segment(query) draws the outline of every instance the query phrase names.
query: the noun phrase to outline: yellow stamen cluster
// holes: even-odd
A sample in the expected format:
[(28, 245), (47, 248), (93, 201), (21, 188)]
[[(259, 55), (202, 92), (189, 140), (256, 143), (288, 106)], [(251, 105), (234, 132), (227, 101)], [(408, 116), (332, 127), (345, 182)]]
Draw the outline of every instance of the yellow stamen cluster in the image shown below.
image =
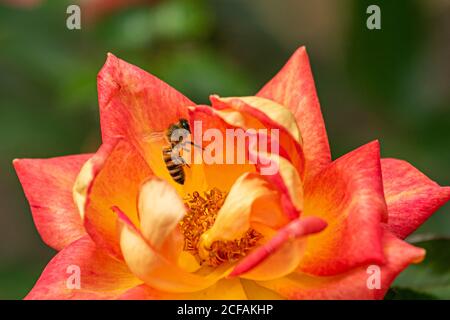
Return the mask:
[(199, 244), (201, 235), (212, 227), (219, 211), (225, 201), (226, 193), (221, 191), (216, 188), (214, 188), (205, 192), (203, 197), (197, 192), (190, 194), (186, 197), (187, 214), (180, 222), (180, 229), (184, 237), (184, 250), (191, 253), (197, 259), (200, 264), (206, 264), (210, 266), (217, 266), (227, 261), (235, 261), (246, 255), (251, 249), (257, 245), (262, 236), (261, 234), (253, 229), (249, 229), (242, 238), (230, 241), (214, 241), (209, 248), (205, 248), (207, 252), (207, 256), (199, 254)]

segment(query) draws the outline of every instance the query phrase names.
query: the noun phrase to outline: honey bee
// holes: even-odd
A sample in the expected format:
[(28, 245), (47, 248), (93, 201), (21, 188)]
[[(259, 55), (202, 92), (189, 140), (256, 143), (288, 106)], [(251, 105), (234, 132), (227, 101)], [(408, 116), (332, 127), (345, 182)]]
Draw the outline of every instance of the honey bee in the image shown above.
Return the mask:
[[(183, 167), (190, 167), (181, 155), (181, 150), (186, 150), (184, 145), (189, 144), (202, 149), (204, 149), (190, 141), (185, 140), (191, 132), (188, 120), (184, 119), (180, 119), (177, 123), (171, 124), (165, 132), (152, 132), (149, 138), (152, 140), (165, 139), (170, 144), (162, 148), (162, 154), (164, 162), (169, 173), (173, 180), (179, 184), (184, 185), (185, 179), (185, 173)], [(179, 133), (175, 131), (180, 130)]]

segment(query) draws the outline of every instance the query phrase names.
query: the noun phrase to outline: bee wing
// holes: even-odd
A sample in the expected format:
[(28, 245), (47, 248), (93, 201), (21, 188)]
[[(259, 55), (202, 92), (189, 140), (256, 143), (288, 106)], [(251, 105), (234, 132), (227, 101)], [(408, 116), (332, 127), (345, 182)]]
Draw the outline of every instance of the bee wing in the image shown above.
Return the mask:
[(164, 131), (154, 131), (156, 132), (151, 132), (147, 134), (144, 135), (143, 139), (148, 142), (153, 142), (166, 141), (166, 135)]

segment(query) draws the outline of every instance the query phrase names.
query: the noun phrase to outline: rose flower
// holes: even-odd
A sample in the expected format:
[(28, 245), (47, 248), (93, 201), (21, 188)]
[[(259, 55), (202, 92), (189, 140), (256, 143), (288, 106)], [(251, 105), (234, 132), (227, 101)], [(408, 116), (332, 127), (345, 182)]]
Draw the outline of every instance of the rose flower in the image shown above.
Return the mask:
[[(394, 159), (381, 159), (378, 141), (369, 143), (333, 161), (306, 51), (300, 47), (277, 75), (254, 96), (226, 98), (211, 95), (211, 106), (197, 105), (168, 85), (142, 70), (110, 54), (98, 77), (98, 89), (102, 135), (102, 145), (96, 153), (44, 159), (14, 159), (14, 165), (30, 205), (35, 224), (44, 242), (59, 252), (48, 264), (26, 299), (358, 299), (381, 299), (397, 275), (410, 264), (420, 262), (425, 254), (423, 249), (412, 246), (403, 240), (450, 198), (450, 187), (441, 187), (405, 161)], [(246, 159), (253, 158), (254, 163), (192, 163), (179, 167), (170, 162), (164, 152), (171, 145), (164, 139), (155, 139), (156, 133), (164, 132), (184, 118), (190, 129), (227, 135), (227, 130), (276, 129), (279, 134), (279, 157), (272, 150), (262, 151), (247, 144)], [(209, 153), (213, 138), (194, 142), (202, 152)], [(379, 267), (379, 283), (371, 286), (368, 271)], [(275, 173), (262, 174), (267, 159), (276, 164)], [(71, 271), (79, 269), (79, 285), (70, 282)], [(225, 152), (239, 152), (239, 146)], [(225, 147), (214, 152), (224, 155)]]

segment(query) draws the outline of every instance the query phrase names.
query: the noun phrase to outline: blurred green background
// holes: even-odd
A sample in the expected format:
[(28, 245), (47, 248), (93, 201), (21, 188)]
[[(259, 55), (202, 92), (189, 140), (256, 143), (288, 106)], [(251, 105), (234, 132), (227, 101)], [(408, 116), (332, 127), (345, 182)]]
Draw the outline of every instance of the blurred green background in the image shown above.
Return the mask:
[[(0, 0), (0, 299), (21, 299), (34, 284), (43, 268), (55, 253), (40, 240), (33, 223), (28, 205), (11, 164), (13, 158), (49, 157), (95, 151), (100, 141), (96, 86), (96, 75), (110, 52), (149, 71), (178, 89), (197, 103), (208, 103), (208, 94), (215, 93), (224, 96), (253, 94), (278, 70), (298, 46), (305, 45), (309, 54), (334, 158), (374, 139), (380, 139), (383, 156), (406, 159), (441, 185), (450, 185), (450, 0), (398, 0), (394, 1), (336, 0), (194, 0), (112, 1), (98, 0), (84, 1), (82, 7), (82, 30), (66, 29), (66, 7), (78, 1)], [(410, 240), (428, 248), (428, 258), (422, 265), (410, 267), (396, 282), (387, 298), (450, 298), (450, 206), (446, 205), (416, 232), (416, 237)], [(371, 31), (366, 28), (366, 9), (372, 3), (381, 7), (382, 29)]]

